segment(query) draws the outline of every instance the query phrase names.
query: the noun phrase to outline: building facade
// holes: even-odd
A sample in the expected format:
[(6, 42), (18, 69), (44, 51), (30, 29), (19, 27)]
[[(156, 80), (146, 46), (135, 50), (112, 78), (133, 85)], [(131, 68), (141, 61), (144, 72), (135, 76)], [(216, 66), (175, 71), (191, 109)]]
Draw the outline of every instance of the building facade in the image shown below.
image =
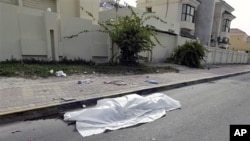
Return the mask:
[(137, 7), (137, 8), (150, 12), (155, 12), (155, 14), (168, 19), (172, 21), (178, 22), (180, 25), (180, 33), (179, 33), (181, 36), (193, 39), (196, 39), (194, 35), (195, 29), (195, 17), (197, 9), (200, 4), (200, 0), (138, 0)]
[(220, 1), (222, 0), (218, 1), (217, 1), (215, 5), (215, 10), (214, 14), (213, 27), (211, 37), (211, 46), (213, 47), (217, 47), (225, 49), (228, 49), (230, 44), (230, 29), (231, 21), (236, 18), (232, 13), (234, 10), (234, 8), (224, 1)]
[(234, 28), (230, 30), (230, 44), (229, 48), (233, 50), (241, 51), (245, 51), (249, 52), (250, 50), (250, 36), (248, 35), (243, 31), (239, 29), (235, 28)]
[[(121, 8), (118, 12), (114, 9), (100, 11), (100, 0), (0, 0), (0, 61), (4, 61), (8, 59), (15, 59), (19, 60), (29, 58), (49, 60), (57, 61), (65, 57), (69, 59), (77, 59), (90, 60), (99, 63), (106, 62), (113, 57), (111, 43), (110, 39), (107, 33), (95, 32), (82, 32), (85, 31), (96, 31), (101, 28), (96, 22), (103, 21), (115, 17), (116, 14), (120, 16), (130, 15), (128, 8)], [(139, 9), (134, 9), (138, 15), (146, 10), (149, 12), (155, 12), (156, 15), (165, 21), (165, 23), (159, 22), (159, 20), (149, 20), (144, 26), (150, 26), (155, 28), (159, 39), (164, 46), (156, 45), (151, 54), (144, 52), (140, 55), (150, 58), (149, 61), (156, 62), (164, 62), (166, 58), (170, 57), (175, 47), (182, 44), (186, 41), (199, 39), (204, 44), (209, 41), (212, 34), (205, 24), (210, 22), (203, 21), (203, 24), (199, 25), (199, 20), (197, 21), (199, 14), (199, 6), (203, 4), (203, 0), (139, 0), (138, 5)], [(231, 63), (246, 63), (247, 58), (247, 54), (229, 53), (219, 50), (213, 50), (209, 52), (209, 62), (214, 63), (224, 62)], [(213, 32), (218, 37), (228, 37), (227, 32), (222, 32), (222, 25), (228, 32), (228, 22), (222, 22), (235, 18), (230, 13), (234, 9), (222, 3), (225, 10), (219, 10), (221, 20), (213, 20), (220, 22), (221, 26), (217, 26), (217, 32)], [(94, 20), (86, 14), (85, 10), (89, 11), (96, 18)], [(235, 59), (230, 59), (225, 54), (231, 55)], [(210, 17), (209, 15), (204, 17)], [(200, 32), (201, 34), (196, 34)]]

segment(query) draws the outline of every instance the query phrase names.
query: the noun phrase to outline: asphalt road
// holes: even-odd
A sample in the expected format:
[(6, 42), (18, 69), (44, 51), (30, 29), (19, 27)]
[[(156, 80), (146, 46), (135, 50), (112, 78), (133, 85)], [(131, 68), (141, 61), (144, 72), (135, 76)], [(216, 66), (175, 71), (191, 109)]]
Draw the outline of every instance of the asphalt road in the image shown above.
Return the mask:
[(68, 125), (61, 120), (57, 119), (31, 121), (14, 123), (0, 126), (0, 141), (229, 141), (229, 124), (250, 124), (250, 74), (247, 74), (239, 76), (212, 82), (195, 85), (163, 92), (171, 97), (180, 101), (182, 105), (182, 109), (169, 112), (162, 118), (153, 122), (119, 130), (83, 138), (80, 135), (75, 129), (75, 125)]

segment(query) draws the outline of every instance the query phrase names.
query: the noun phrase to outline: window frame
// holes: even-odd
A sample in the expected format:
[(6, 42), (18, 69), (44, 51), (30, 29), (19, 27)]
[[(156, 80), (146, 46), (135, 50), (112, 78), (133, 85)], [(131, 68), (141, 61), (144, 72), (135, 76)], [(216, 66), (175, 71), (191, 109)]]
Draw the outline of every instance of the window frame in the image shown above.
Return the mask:
[(229, 19), (223, 19), (222, 28), (222, 30), (220, 31), (225, 32), (230, 32), (230, 30), (231, 20)]
[(195, 22), (195, 14), (196, 12), (195, 7), (189, 4), (182, 4), (181, 20), (181, 21), (185, 21), (193, 23)]

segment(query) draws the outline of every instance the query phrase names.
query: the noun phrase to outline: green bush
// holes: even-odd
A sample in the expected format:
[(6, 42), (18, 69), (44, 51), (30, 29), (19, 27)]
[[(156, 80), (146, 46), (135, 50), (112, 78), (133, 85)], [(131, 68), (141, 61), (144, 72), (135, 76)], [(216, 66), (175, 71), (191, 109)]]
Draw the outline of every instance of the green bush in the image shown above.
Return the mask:
[(205, 56), (206, 52), (207, 51), (205, 47), (196, 41), (189, 41), (182, 45), (175, 48), (173, 55), (171, 58), (174, 62), (174, 63), (184, 65), (195, 68), (197, 68), (201, 67), (201, 60), (203, 60)]
[[(113, 51), (114, 44), (115, 46), (116, 44), (119, 49), (119, 63), (123, 65), (137, 65), (138, 63), (138, 54), (141, 52), (145, 51), (149, 51), (151, 52), (153, 48), (156, 44), (155, 43), (162, 45), (161, 44), (157, 38), (154, 28), (145, 26), (146, 21), (150, 20), (151, 19), (155, 19), (159, 21), (159, 22), (166, 23), (166, 22), (151, 13), (147, 12), (144, 13), (140, 16), (136, 14), (132, 7), (128, 6), (128, 8), (131, 12), (131, 15), (125, 16), (117, 16), (116, 12), (116, 17), (103, 22), (98, 22), (98, 24), (104, 29), (98, 31), (106, 33), (108, 33), (111, 39), (112, 43), (112, 50), (111, 54), (112, 54), (111, 62), (113, 62), (113, 57), (114, 59), (115, 54)], [(82, 10), (86, 12), (94, 21), (95, 19), (93, 15), (93, 14), (87, 11), (82, 7)], [(79, 36), (77, 35), (85, 32), (83, 30), (76, 35), (73, 35), (66, 38), (72, 38), (76, 36)], [(116, 9), (117, 13), (118, 9)], [(117, 3), (115, 4), (118, 4), (118, 0)]]

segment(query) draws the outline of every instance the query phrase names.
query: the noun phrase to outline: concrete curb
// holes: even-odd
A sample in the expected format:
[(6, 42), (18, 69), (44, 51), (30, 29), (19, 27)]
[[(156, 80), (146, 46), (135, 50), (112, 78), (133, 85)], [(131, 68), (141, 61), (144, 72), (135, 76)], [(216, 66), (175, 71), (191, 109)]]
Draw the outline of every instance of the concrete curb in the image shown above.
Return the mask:
[[(143, 95), (159, 91), (168, 90), (198, 84), (221, 79), (234, 76), (243, 74), (250, 73), (250, 70), (246, 71), (244, 71), (232, 73), (229, 73), (221, 75), (210, 77), (206, 77), (198, 79), (195, 79), (183, 82), (172, 83), (163, 84), (159, 84), (152, 86), (144, 86), (136, 88), (117, 91), (113, 91), (105, 92), (100, 94), (100, 92), (98, 95), (88, 99), (84, 98), (80, 98), (76, 100), (65, 102), (58, 103), (60, 102), (58, 102), (50, 105), (46, 105), (38, 107), (23, 109), (15, 111), (12, 111), (0, 114), (0, 124), (5, 124), (11, 122), (17, 121), (30, 120), (40, 118), (45, 118), (52, 115), (58, 115), (62, 114), (66, 111), (79, 108), (82, 108), (82, 105), (91, 105), (95, 104), (97, 100), (104, 98), (109, 98), (113, 97), (122, 96), (131, 93), (136, 93), (142, 95)], [(102, 95), (102, 97), (99, 96)]]

